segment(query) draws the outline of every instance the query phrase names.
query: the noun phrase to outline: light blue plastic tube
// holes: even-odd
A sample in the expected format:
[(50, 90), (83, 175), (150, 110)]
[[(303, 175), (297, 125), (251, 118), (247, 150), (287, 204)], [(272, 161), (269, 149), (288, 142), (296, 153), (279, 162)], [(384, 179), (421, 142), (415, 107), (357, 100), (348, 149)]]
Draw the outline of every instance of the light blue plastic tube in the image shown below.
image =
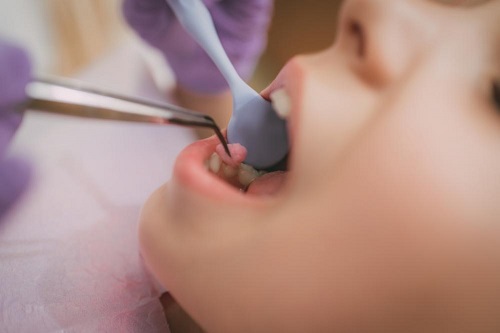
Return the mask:
[(238, 143), (244, 146), (248, 152), (245, 163), (259, 169), (265, 169), (274, 166), (285, 158), (289, 150), (286, 126), (286, 121), (278, 117), (272, 108), (271, 103), (265, 100), (241, 79), (224, 50), (216, 32), (210, 13), (201, 0), (166, 0), (185, 29), (210, 56), (228, 83), (233, 97), (233, 112), (227, 130), (227, 138), (229, 143)]

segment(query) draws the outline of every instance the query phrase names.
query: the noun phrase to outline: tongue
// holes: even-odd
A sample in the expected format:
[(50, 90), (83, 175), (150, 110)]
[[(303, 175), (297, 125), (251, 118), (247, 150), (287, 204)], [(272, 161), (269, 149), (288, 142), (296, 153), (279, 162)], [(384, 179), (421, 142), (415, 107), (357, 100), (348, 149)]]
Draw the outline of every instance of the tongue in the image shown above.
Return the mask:
[(282, 186), (286, 178), (286, 172), (282, 171), (274, 171), (276, 172), (271, 172), (263, 175), (255, 179), (249, 186), (247, 190), (247, 194), (262, 195), (270, 195), (276, 193)]
[(241, 164), (245, 160), (247, 153), (246, 148), (239, 144), (228, 144), (228, 148), (231, 154), (231, 156), (228, 155), (221, 144), (216, 145), (216, 152), (222, 160), (225, 163), (231, 166), (237, 166)]

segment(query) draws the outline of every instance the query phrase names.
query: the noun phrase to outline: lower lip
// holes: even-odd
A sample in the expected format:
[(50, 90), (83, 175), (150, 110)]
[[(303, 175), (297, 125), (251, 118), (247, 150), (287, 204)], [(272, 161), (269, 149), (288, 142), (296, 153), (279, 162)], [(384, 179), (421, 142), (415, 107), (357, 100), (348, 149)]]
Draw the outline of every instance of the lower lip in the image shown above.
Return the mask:
[(227, 203), (244, 202), (248, 203), (257, 201), (255, 196), (248, 196), (207, 170), (205, 163), (214, 151), (219, 142), (217, 137), (213, 136), (209, 138), (195, 142), (184, 149), (179, 155), (175, 163), (173, 174), (173, 180), (180, 184), (183, 188), (202, 195), (208, 198), (212, 198), (218, 200), (223, 200)]

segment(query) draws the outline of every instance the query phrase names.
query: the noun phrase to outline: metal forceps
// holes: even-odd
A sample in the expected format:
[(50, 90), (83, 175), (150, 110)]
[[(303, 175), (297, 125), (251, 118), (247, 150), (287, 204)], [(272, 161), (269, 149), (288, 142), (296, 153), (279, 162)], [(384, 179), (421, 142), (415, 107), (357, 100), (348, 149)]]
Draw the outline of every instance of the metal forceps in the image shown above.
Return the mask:
[(134, 98), (106, 92), (84, 86), (77, 82), (53, 79), (42, 79), (36, 78), (26, 86), (27, 103), (23, 105), (24, 109), (89, 118), (114, 120), (160, 124), (172, 124), (191, 127), (203, 127), (212, 129), (224, 147), (226, 152), (230, 156), (229, 150), (225, 139), (216, 123), (210, 116), (166, 103), (153, 102), (144, 99)]

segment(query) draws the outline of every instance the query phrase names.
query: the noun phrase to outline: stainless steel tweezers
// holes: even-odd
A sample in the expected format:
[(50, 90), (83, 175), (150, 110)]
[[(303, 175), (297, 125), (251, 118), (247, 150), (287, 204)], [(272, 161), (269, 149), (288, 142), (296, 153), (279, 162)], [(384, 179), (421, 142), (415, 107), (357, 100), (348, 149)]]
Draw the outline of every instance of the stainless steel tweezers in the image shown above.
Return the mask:
[(192, 127), (205, 127), (213, 130), (230, 156), (226, 141), (215, 121), (207, 115), (167, 103), (153, 102), (145, 99), (133, 98), (86, 87), (75, 81), (55, 79), (43, 79), (37, 78), (26, 85), (27, 104), (22, 107), (28, 110), (40, 111), (73, 116), (89, 118), (160, 124), (171, 124)]

